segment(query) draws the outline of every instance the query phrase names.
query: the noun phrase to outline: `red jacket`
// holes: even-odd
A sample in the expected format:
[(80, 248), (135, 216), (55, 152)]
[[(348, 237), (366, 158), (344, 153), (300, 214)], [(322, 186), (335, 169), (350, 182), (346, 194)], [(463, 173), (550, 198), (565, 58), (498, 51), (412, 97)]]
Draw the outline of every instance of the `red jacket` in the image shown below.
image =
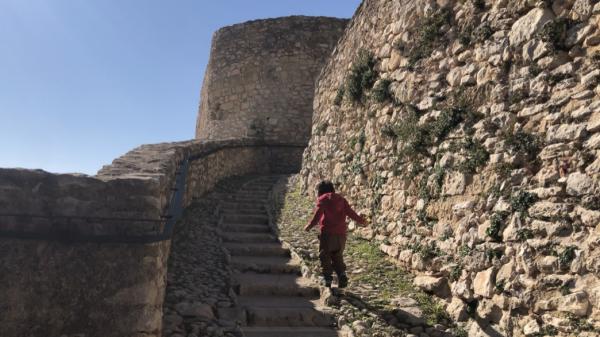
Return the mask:
[(347, 231), (346, 216), (364, 225), (364, 219), (355, 212), (348, 203), (347, 200), (338, 194), (334, 193), (327, 193), (318, 197), (316, 206), (313, 217), (310, 224), (311, 229), (318, 222), (321, 233), (339, 234), (343, 236)]

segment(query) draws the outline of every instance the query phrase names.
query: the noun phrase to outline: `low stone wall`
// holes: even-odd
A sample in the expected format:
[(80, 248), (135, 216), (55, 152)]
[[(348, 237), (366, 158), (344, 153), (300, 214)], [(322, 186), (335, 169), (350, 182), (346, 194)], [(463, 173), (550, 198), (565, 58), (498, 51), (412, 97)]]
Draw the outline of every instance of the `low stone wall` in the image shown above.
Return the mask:
[[(105, 167), (94, 177), (50, 174), (42, 171), (20, 170), (0, 170), (0, 290), (0, 333), (3, 337), (81, 335), (88, 336), (160, 336), (167, 261), (170, 243), (169, 233), (165, 231), (165, 222), (177, 172), (186, 158), (190, 160), (183, 200), (183, 205), (211, 190), (218, 181), (230, 176), (260, 173), (299, 171), (301, 147), (293, 145), (274, 145), (245, 140), (209, 141), (197, 141), (144, 145), (115, 160), (111, 165)], [(290, 160), (272, 165), (273, 158)]]
[(56, 242), (9, 239), (0, 239), (0, 319), (0, 335), (7, 337), (37, 336), (136, 337), (160, 336), (161, 330), (162, 307), (166, 278), (166, 262), (170, 245), (169, 241), (146, 245), (108, 244), (68, 244)]

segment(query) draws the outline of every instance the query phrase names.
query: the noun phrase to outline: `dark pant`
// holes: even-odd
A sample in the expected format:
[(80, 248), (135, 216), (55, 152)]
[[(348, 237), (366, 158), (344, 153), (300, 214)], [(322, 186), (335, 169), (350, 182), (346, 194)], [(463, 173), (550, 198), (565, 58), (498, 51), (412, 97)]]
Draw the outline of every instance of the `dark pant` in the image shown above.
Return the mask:
[(324, 276), (331, 276), (334, 269), (338, 276), (345, 273), (346, 269), (346, 265), (344, 263), (343, 256), (346, 240), (346, 235), (322, 233), (319, 236), (319, 254), (322, 270)]

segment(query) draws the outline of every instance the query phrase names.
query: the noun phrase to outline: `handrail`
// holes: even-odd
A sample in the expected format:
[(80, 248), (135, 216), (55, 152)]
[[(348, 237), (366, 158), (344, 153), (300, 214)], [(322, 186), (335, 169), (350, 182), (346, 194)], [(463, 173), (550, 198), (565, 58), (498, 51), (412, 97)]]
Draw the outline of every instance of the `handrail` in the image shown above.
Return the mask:
[(51, 227), (51, 231), (42, 233), (30, 232), (19, 230), (0, 230), (0, 238), (31, 240), (37, 240), (85, 243), (143, 244), (149, 244), (169, 240), (172, 236), (175, 225), (183, 213), (183, 205), (186, 186), (186, 180), (190, 163), (225, 149), (255, 147), (287, 147), (302, 148), (306, 145), (294, 144), (278, 144), (256, 143), (254, 144), (228, 144), (208, 150), (192, 156), (188, 156), (179, 163), (176, 173), (175, 182), (168, 206), (167, 214), (162, 216), (161, 219), (129, 218), (85, 216), (51, 215), (25, 214), (0, 214), (0, 217), (21, 217), (55, 219), (78, 220), (94, 221), (101, 223), (112, 221), (149, 222), (165, 224), (161, 231), (159, 226), (158, 233), (140, 234), (136, 235), (126, 234), (94, 235), (79, 234), (72, 225)]

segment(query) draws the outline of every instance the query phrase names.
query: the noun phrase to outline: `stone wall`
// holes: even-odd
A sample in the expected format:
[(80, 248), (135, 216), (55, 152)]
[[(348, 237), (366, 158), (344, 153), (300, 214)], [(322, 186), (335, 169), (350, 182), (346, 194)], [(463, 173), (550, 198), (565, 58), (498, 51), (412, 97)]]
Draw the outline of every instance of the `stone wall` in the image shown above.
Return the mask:
[(372, 218), (371, 225), (360, 234), (381, 241), (381, 249), (403, 265), (419, 274), (416, 284), (444, 299), (447, 312), (456, 321), (465, 322), (469, 336), (507, 335), (514, 336), (550, 334), (592, 336), (600, 326), (600, 205), (599, 200), (600, 152), (600, 3), (590, 0), (532, 1), (400, 1), (364, 0), (319, 78), (315, 95), (312, 137), (304, 156), (302, 173), (307, 189), (324, 177), (335, 181), (340, 191)]
[[(231, 140), (227, 141), (195, 141), (144, 145), (115, 160), (112, 164), (101, 169), (96, 177), (50, 174), (42, 171), (20, 170), (0, 170), (0, 285), (0, 318), (1, 336), (80, 336), (160, 336), (167, 261), (170, 243), (169, 237), (161, 237), (165, 230), (165, 219), (175, 181), (175, 175), (184, 159), (190, 158), (183, 204), (188, 205), (194, 197), (200, 197), (211, 189), (219, 180), (236, 175), (297, 172), (300, 168), (299, 153), (303, 147), (283, 144), (267, 144), (250, 140)], [(133, 239), (158, 236), (157, 241), (126, 243)], [(271, 164), (280, 158), (294, 153), (293, 160)]]
[(222, 139), (251, 137), (273, 141), (302, 144), (306, 144), (309, 137), (315, 80), (341, 34), (348, 20), (320, 17), (308, 17), (294, 16), (282, 18), (252, 21), (219, 29), (214, 35), (209, 63), (207, 67), (202, 90), (197, 124), (196, 137), (200, 139)]
[(0, 312), (0, 334), (7, 337), (39, 336), (138, 337), (161, 336), (162, 305), (166, 279), (166, 261), (170, 245), (168, 241), (146, 245), (106, 244), (68, 244), (59, 242), (7, 239), (0, 239)]

